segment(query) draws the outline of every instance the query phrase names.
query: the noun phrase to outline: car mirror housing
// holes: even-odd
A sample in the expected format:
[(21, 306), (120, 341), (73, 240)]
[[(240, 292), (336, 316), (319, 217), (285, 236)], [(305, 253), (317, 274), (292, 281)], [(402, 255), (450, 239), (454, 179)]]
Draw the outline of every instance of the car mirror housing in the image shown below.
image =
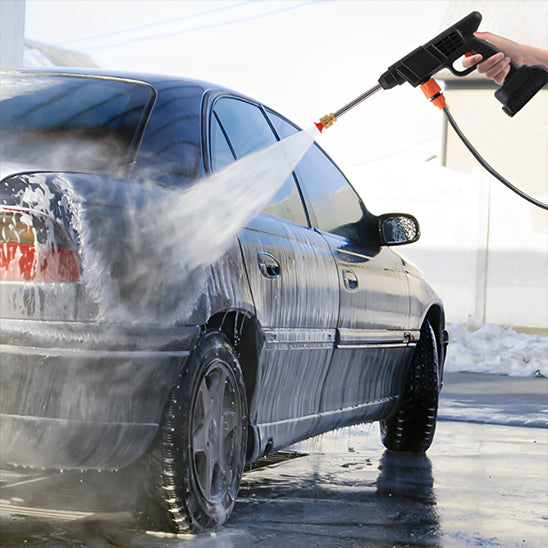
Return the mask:
[(399, 213), (390, 213), (379, 216), (378, 221), (378, 226), (381, 243), (381, 245), (391, 246), (408, 244), (416, 242), (420, 237), (420, 227), (416, 218), (412, 215)]

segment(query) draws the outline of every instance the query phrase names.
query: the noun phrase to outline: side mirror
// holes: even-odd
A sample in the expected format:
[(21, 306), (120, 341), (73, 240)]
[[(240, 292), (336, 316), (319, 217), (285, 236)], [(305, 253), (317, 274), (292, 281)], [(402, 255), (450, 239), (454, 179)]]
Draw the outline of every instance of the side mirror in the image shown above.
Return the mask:
[(379, 215), (378, 222), (378, 226), (381, 244), (389, 246), (402, 245), (416, 242), (420, 237), (420, 228), (417, 219), (413, 216), (408, 214), (394, 213)]

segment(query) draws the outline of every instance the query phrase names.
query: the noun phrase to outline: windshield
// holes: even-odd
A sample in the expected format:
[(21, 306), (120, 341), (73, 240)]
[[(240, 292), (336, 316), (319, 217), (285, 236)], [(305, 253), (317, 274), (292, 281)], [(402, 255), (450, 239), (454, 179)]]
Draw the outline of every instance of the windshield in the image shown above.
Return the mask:
[(45, 169), (61, 170), (92, 171), (121, 174), (131, 165), (154, 94), (153, 89), (146, 84), (102, 78), (60, 75), (25, 75), (3, 74), (0, 81), (0, 161), (28, 164)]

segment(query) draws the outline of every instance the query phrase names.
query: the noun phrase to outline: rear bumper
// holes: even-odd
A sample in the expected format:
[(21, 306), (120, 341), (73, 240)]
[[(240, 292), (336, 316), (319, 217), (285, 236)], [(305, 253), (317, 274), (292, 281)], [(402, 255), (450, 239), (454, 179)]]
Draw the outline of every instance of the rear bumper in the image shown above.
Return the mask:
[(145, 452), (155, 435), (166, 399), (199, 334), (199, 328), (194, 326), (165, 329), (147, 326), (122, 326), (77, 322), (53, 322), (18, 320), (0, 320), (0, 463), (57, 468), (118, 468), (131, 463)]

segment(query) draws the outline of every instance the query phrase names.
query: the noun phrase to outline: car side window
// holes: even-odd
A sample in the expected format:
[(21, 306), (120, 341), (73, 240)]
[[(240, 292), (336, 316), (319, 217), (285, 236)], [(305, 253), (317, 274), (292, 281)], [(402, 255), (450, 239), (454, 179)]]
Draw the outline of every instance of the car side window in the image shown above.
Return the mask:
[(295, 170), (299, 183), (312, 210), (316, 218), (317, 227), (322, 231), (334, 233), (358, 241), (362, 240), (358, 229), (363, 226), (363, 222), (366, 211), (359, 197), (344, 175), (315, 143), (305, 155)]
[[(211, 152), (211, 161), (213, 170), (220, 169), (232, 161), (230, 157), (238, 159), (248, 154), (264, 148), (277, 142), (276, 137), (263, 112), (257, 105), (236, 98), (222, 97), (215, 102), (210, 124)], [(308, 222), (303, 203), (292, 174), (282, 185), (272, 200), (263, 210), (266, 213), (301, 225), (308, 226)]]
[(231, 150), (224, 134), (214, 113), (211, 120), (211, 158), (213, 171), (217, 171), (234, 161), (234, 156), (232, 150)]

